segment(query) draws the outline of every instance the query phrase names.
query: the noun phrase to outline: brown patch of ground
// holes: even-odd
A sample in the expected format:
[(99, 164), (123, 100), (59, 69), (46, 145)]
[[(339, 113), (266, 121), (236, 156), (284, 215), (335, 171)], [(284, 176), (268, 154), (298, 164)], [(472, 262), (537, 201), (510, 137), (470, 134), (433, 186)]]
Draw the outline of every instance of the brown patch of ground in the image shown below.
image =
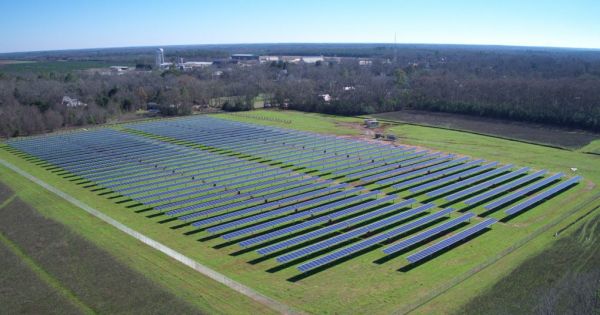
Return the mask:
[(549, 145), (572, 149), (576, 149), (584, 146), (588, 144), (592, 141), (600, 138), (600, 134), (579, 130), (563, 129), (551, 126), (537, 124), (533, 124), (503, 120), (446, 113), (406, 110), (402, 111), (376, 114), (371, 116), (376, 118), (416, 124), (433, 126), (466, 131), (536, 143)]
[(132, 313), (145, 314), (196, 314), (200, 312), (191, 306), (131, 269), (106, 252), (59, 223), (44, 217), (29, 205), (17, 198), (0, 209), (0, 233), (14, 244), (27, 256), (84, 304), (95, 312), (107, 314), (128, 314)]

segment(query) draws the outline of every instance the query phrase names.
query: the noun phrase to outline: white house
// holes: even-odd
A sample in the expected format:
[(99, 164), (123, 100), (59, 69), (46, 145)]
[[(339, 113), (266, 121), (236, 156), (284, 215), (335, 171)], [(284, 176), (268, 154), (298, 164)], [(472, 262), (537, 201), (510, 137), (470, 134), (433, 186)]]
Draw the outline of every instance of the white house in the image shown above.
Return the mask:
[(62, 105), (66, 105), (65, 106), (70, 108), (79, 107), (84, 107), (88, 105), (76, 99), (72, 98), (68, 96), (63, 96), (62, 103)]

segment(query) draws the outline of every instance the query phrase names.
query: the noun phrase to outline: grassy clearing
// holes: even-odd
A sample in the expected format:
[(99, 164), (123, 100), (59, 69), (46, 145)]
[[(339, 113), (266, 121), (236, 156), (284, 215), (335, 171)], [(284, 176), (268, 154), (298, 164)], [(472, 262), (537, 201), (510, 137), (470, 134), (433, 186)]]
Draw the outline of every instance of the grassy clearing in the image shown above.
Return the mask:
[(579, 151), (582, 152), (586, 153), (586, 152), (590, 153), (599, 154), (600, 156), (600, 140), (595, 140), (586, 146), (580, 149)]
[[(232, 291), (226, 287), (200, 275), (189, 268), (178, 263), (129, 237), (108, 225), (103, 223), (67, 202), (51, 193), (41, 189), (35, 184), (0, 166), (0, 178), (16, 192), (18, 196), (50, 220), (55, 220), (70, 227), (74, 233), (80, 237), (107, 251), (117, 263), (143, 275), (150, 287), (157, 287), (187, 303), (201, 312), (216, 314), (241, 314), (272, 313), (267, 308)], [(112, 286), (99, 288), (105, 290), (112, 290)], [(123, 295), (128, 298), (129, 292)], [(143, 293), (147, 288), (139, 290)], [(92, 281), (88, 285), (95, 285)], [(74, 249), (73, 254), (78, 253)]]
[[(403, 309), (412, 301), (418, 301), (455, 280), (457, 276), (467, 273), (542, 227), (555, 220), (594, 195), (599, 190), (588, 180), (599, 181), (599, 161), (596, 157), (584, 154), (469, 134), (415, 126), (397, 126), (390, 131), (402, 137), (400, 142), (504, 162), (547, 168), (553, 171), (570, 171), (568, 167), (578, 167), (581, 174), (586, 177), (586, 182), (505, 224), (498, 224), (490, 231), (434, 259), (407, 272), (398, 270), (405, 265), (404, 255), (381, 264), (374, 263), (384, 256), (379, 249), (374, 249), (343, 263), (296, 282), (288, 281), (299, 274), (293, 266), (275, 271), (277, 263), (272, 259), (252, 264), (247, 263), (260, 257), (257, 253), (229, 256), (241, 249), (236, 245), (226, 245), (219, 249), (213, 248), (224, 244), (218, 239), (200, 241), (207, 233), (181, 235), (194, 229), (189, 228), (168, 229), (176, 224), (158, 224), (163, 218), (150, 219), (123, 204), (116, 204), (59, 176), (52, 174), (5, 151), (0, 150), (0, 157), (92, 205), (125, 224), (267, 295), (297, 308), (316, 313), (387, 313)], [(288, 111), (257, 111), (252, 114), (293, 121), (289, 124), (225, 114), (216, 115), (224, 118), (288, 128), (343, 135), (359, 135), (360, 131), (355, 124), (362, 120)], [(480, 286), (461, 286), (460, 292), (453, 289), (448, 292), (458, 292), (461, 298), (444, 303), (436, 303), (436, 299), (426, 306), (430, 312), (441, 313), (455, 310), (468, 300), (480, 293)], [(483, 278), (476, 276), (485, 285), (492, 285), (506, 273), (493, 273)], [(542, 238), (537, 245), (538, 251), (549, 246), (553, 238)], [(491, 268), (507, 261), (504, 257)], [(537, 251), (524, 252), (526, 258)], [(125, 255), (127, 259), (138, 259), (133, 255)], [(168, 282), (175, 288), (182, 284)], [(521, 261), (511, 262), (509, 266), (515, 266)], [(482, 212), (481, 208), (476, 208), (474, 212)]]
[[(300, 130), (309, 131), (326, 134), (345, 135), (357, 135), (361, 133), (358, 130), (349, 126), (353, 123), (361, 123), (361, 119), (349, 117), (342, 117), (313, 113), (304, 113), (295, 111), (269, 110), (258, 110), (247, 113), (243, 116), (239, 116), (234, 114), (216, 114), (215, 117), (239, 121)], [(270, 121), (263, 118), (270, 118), (277, 121)], [(286, 123), (282, 121), (290, 121), (290, 123)], [(254, 116), (257, 118), (250, 118)]]

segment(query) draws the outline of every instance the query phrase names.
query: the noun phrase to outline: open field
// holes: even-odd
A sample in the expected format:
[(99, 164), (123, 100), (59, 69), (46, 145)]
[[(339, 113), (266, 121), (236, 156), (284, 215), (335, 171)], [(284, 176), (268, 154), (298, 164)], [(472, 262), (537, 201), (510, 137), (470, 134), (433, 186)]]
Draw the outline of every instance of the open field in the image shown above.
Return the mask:
[(361, 133), (357, 125), (362, 122), (362, 119), (351, 117), (334, 116), (315, 113), (304, 113), (292, 111), (266, 110), (261, 111), (255, 111), (239, 114), (227, 114), (229, 113), (216, 114), (215, 117), (239, 121), (254, 123), (271, 126), (301, 130), (325, 134), (341, 135), (360, 135)]
[(385, 113), (370, 115), (376, 118), (421, 125), (451, 129), (484, 134), (489, 135), (567, 148), (572, 149), (577, 149), (588, 145), (591, 141), (599, 139), (600, 135), (586, 131), (569, 130), (542, 125), (514, 122), (503, 120), (447, 113), (404, 110), (402, 111)]
[(42, 217), (32, 208), (17, 198), (1, 209), (0, 233), (20, 250), (66, 290), (71, 293), (77, 304), (83, 304), (83, 309), (101, 313), (120, 313), (137, 312), (158, 314), (172, 312), (190, 314), (199, 312), (183, 301), (166, 292), (137, 273), (115, 260), (112, 256), (70, 231), (64, 226)]
[[(291, 264), (280, 265), (272, 257), (263, 258), (254, 251), (242, 250), (236, 243), (211, 236), (207, 231), (190, 226), (129, 198), (106, 190), (88, 186), (94, 182), (82, 180), (32, 159), (25, 160), (22, 156), (0, 149), (0, 157), (96, 207), (112, 217), (180, 251), (220, 272), (292, 307), (314, 313), (384, 313), (409, 310), (429, 301), (434, 294), (454, 283), (464, 275), (472, 275), (477, 268), (539, 230), (561, 219), (573, 209), (584, 204), (599, 192), (595, 184), (600, 178), (596, 156), (459, 132), (416, 126), (400, 125), (390, 130), (401, 137), (400, 142), (418, 150), (427, 148), (505, 163), (514, 163), (518, 166), (532, 166), (537, 170), (544, 168), (552, 174), (563, 171), (569, 178), (580, 173), (585, 179), (576, 186), (520, 215), (505, 221), (501, 210), (486, 214), (482, 203), (470, 208), (460, 203), (452, 205), (461, 213), (472, 212), (481, 217), (503, 219), (486, 232), (423, 263), (407, 268), (405, 257), (435, 242), (430, 240), (395, 257), (386, 260), (380, 243), (341, 262), (304, 275), (297, 270), (297, 266), (321, 255), (309, 256)], [(201, 154), (218, 159), (241, 159), (239, 163), (245, 166), (244, 161), (277, 167), (278, 163), (266, 162), (268, 151), (235, 153), (236, 147), (222, 146), (234, 136), (220, 136), (218, 141), (208, 147), (181, 132), (161, 132), (157, 125), (147, 130), (143, 123), (117, 127), (119, 133), (146, 139), (159, 139), (165, 146), (181, 152), (180, 158)], [(358, 125), (359, 119), (291, 112), (257, 111), (243, 116), (220, 114), (214, 116), (266, 125), (342, 135), (348, 138), (360, 138), (363, 131)], [(377, 200), (388, 194), (404, 199), (410, 197), (410, 192), (383, 186)], [(156, 181), (145, 175), (133, 173), (122, 180), (124, 187), (135, 185), (129, 181), (139, 178), (141, 184), (150, 184)], [(316, 182), (333, 178), (340, 183), (340, 178), (300, 169), (295, 171), (319, 178)], [(458, 309), (462, 304), (456, 303), (436, 306), (434, 312), (446, 312)], [(416, 195), (419, 203), (432, 201), (438, 206), (445, 204), (442, 199)], [(476, 296), (478, 289), (470, 287), (460, 291), (464, 299)], [(477, 218), (469, 224), (462, 224), (446, 232), (452, 233), (470, 227), (483, 219)], [(380, 188), (377, 184), (371, 183), (364, 186), (364, 193)], [(552, 239), (544, 239), (538, 249), (546, 248), (552, 243)], [(487, 277), (485, 282), (490, 285), (498, 281), (499, 277)], [(365, 235), (349, 243), (359, 242), (370, 237)], [(258, 136), (247, 138), (248, 143), (257, 142)], [(577, 173), (573, 174), (569, 167), (578, 167)]]
[(595, 140), (586, 146), (580, 149), (580, 151), (586, 153), (590, 153), (600, 155), (600, 140)]

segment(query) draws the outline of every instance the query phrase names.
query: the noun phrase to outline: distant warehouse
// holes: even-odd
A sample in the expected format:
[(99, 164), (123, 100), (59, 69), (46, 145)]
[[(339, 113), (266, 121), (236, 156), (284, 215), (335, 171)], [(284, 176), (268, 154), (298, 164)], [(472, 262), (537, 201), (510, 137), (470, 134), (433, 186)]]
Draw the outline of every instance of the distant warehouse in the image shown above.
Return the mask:
[(258, 55), (250, 54), (235, 54), (231, 55), (231, 57), (232, 60), (243, 61), (257, 61), (259, 60), (259, 56)]

